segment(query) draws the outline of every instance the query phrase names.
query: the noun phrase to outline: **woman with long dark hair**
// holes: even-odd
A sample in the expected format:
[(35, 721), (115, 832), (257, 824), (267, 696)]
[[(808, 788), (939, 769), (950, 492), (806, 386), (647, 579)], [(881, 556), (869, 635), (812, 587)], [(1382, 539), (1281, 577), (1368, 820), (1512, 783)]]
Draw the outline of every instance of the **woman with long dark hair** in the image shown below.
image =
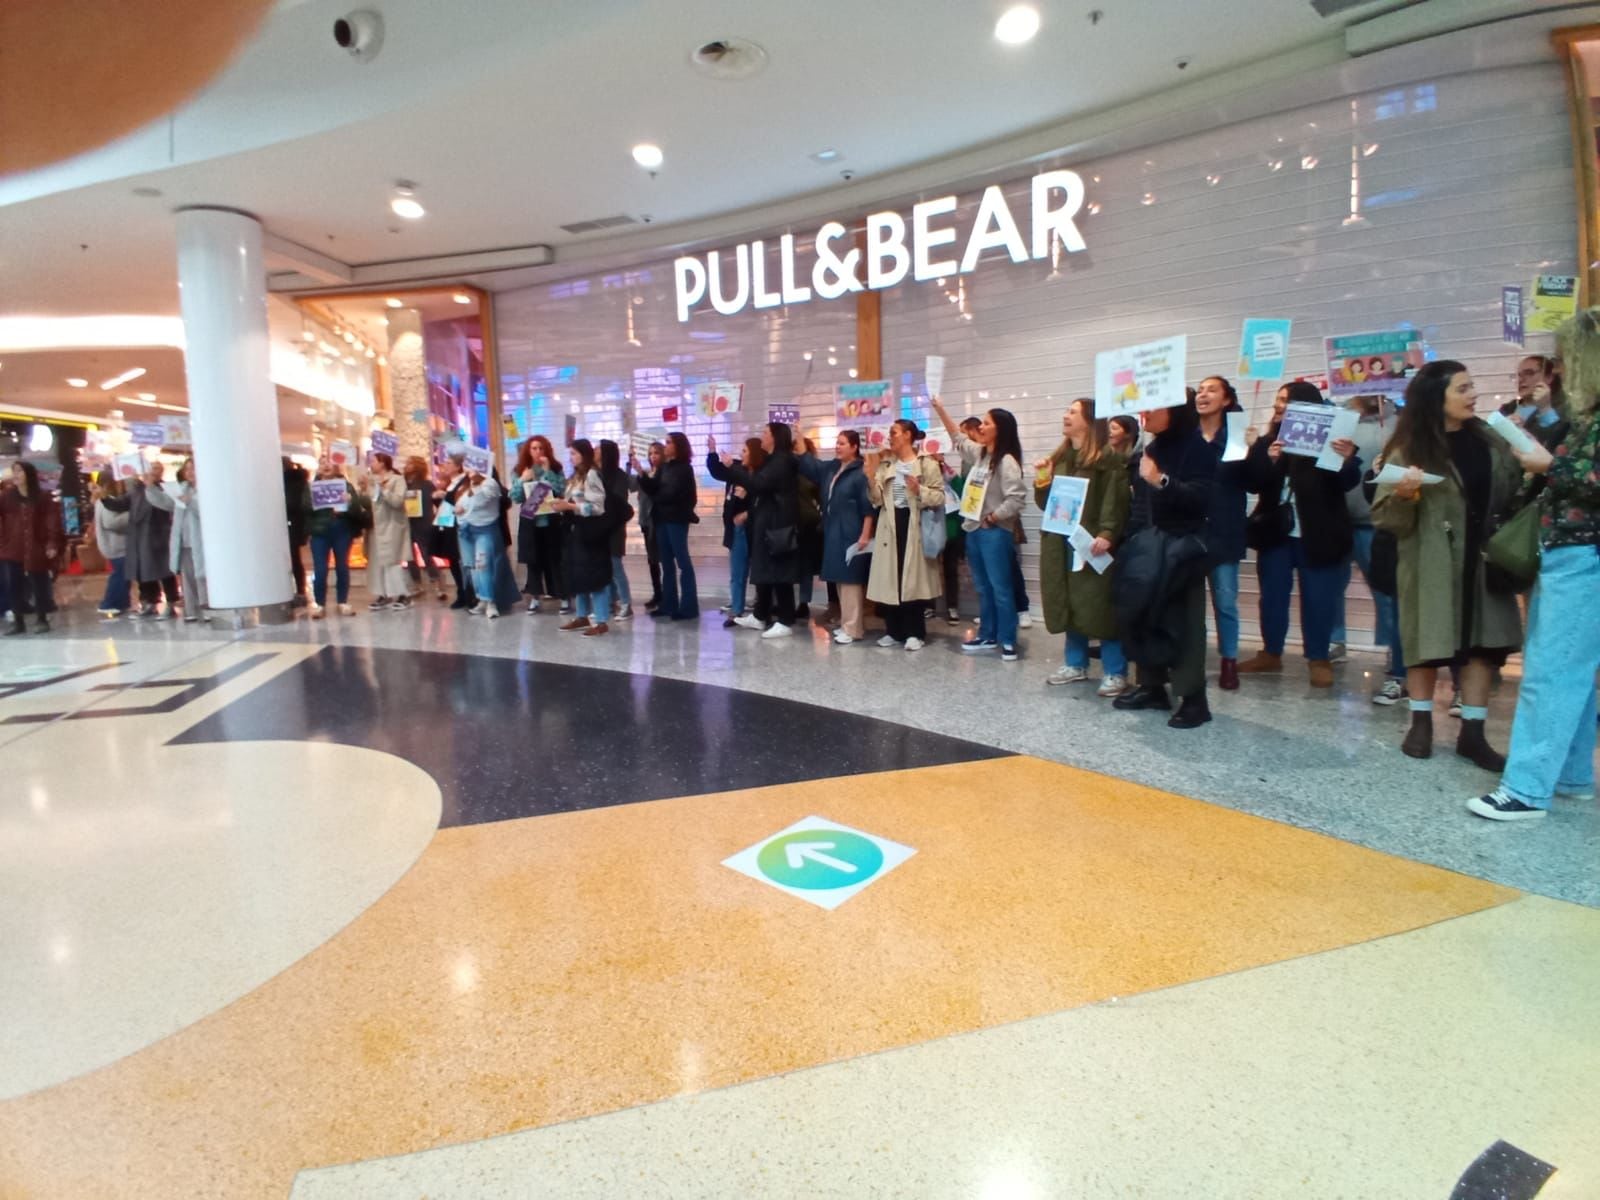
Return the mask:
[[(750, 557), (748, 531), (750, 500), (747, 488), (729, 474), (718, 453), (715, 436), (708, 436), (707, 471), (715, 479), (723, 483), (725, 488), (722, 518), (724, 527), (723, 544), (729, 555), (729, 579), (730, 599), (724, 624), (725, 629), (737, 625), (746, 612)], [(740, 461), (747, 474), (759, 470), (767, 456), (761, 438), (746, 438)]]
[[(525, 566), (524, 594), (528, 596), (527, 612), (532, 615), (541, 611), (541, 597), (566, 597), (560, 575), (563, 525), (555, 514), (554, 502), (564, 497), (566, 481), (562, 467), (549, 440), (542, 435), (535, 435), (523, 442), (515, 465), (510, 493), (511, 502), (519, 507), (517, 527), (517, 561)], [(528, 502), (534, 488), (541, 484), (550, 489), (543, 503), (529, 507)]]
[(1138, 666), (1137, 686), (1112, 701), (1117, 709), (1172, 711), (1169, 685), (1179, 698), (1179, 707), (1167, 722), (1172, 728), (1193, 729), (1211, 720), (1205, 685), (1206, 628), (1204, 595), (1210, 555), (1205, 543), (1218, 458), (1199, 433), (1193, 394), (1184, 405), (1141, 413), (1141, 424), (1149, 439), (1132, 464), (1135, 479), (1129, 524), (1119, 560), (1116, 593), (1119, 624), (1129, 655)]
[(615, 441), (603, 438), (599, 444), (599, 469), (606, 492), (606, 524), (609, 530), (609, 550), (612, 568), (611, 591), (611, 618), (620, 621), (633, 620), (631, 589), (625, 567), (626, 527), (634, 512), (629, 500), (630, 482), (627, 473), (622, 470), (620, 448)]
[[(998, 650), (1003, 661), (1017, 661), (1018, 610), (1013, 578), (1015, 559), (1015, 529), (1027, 497), (1017, 424), (1014, 415), (1001, 407), (985, 411), (972, 437), (968, 437), (944, 407), (939, 396), (931, 401), (962, 457), (966, 478), (962, 508), (970, 508), (963, 522), (966, 556), (980, 596), (980, 626), (962, 646), (963, 652), (978, 653)], [(977, 488), (982, 498), (969, 507), (966, 498)]]
[(555, 511), (564, 514), (563, 562), (567, 585), (575, 598), (574, 618), (560, 627), (562, 631), (582, 631), (585, 636), (601, 636), (609, 631), (611, 580), (610, 533), (605, 517), (609, 498), (594, 446), (588, 439), (579, 438), (569, 446), (569, 461), (572, 469), (564, 499), (554, 502)]
[[(1522, 483), (1522, 471), (1506, 444), (1476, 417), (1477, 390), (1465, 365), (1443, 359), (1423, 366), (1409, 383), (1393, 435), (1383, 451), (1383, 463), (1407, 470), (1401, 483), (1379, 486), (1372, 510), (1374, 525), (1395, 535), (1397, 546), (1398, 605), (1412, 723), (1401, 747), (1414, 758), (1430, 758), (1433, 745), (1433, 699), (1438, 669), (1458, 666), (1463, 714), (1456, 752), (1487, 771), (1502, 772), (1507, 760), (1485, 740), (1485, 719), (1493, 674), (1521, 644), (1521, 620), (1515, 596), (1490, 590), (1482, 550), (1495, 525), (1509, 511)], [(1425, 486), (1424, 473), (1440, 477), (1442, 482)]]
[(890, 427), (888, 460), (870, 452), (866, 461), (869, 500), (879, 511), (866, 597), (879, 605), (888, 629), (878, 645), (887, 648), (901, 643), (907, 651), (918, 651), (926, 644), (926, 613), (940, 586), (938, 561), (924, 555), (920, 520), (924, 511), (934, 512), (942, 522), (944, 510), (944, 478), (940, 461), (918, 451), (923, 434), (914, 422), (902, 418)]
[(802, 473), (818, 485), (821, 496), (824, 540), (821, 575), (838, 592), (840, 621), (832, 636), (836, 644), (849, 645), (865, 637), (865, 597), (872, 556), (871, 551), (876, 517), (861, 453), (861, 438), (856, 430), (842, 430), (837, 434), (834, 460), (823, 462), (810, 453), (798, 459)]
[(1361, 468), (1351, 439), (1335, 439), (1329, 448), (1343, 460), (1339, 471), (1322, 470), (1312, 457), (1286, 454), (1278, 435), (1289, 404), (1324, 406), (1328, 403), (1314, 384), (1297, 380), (1281, 387), (1275, 398), (1274, 419), (1251, 447), (1246, 461), (1252, 489), (1260, 496), (1250, 519), (1256, 562), (1263, 649), (1238, 668), (1245, 674), (1280, 670), (1289, 626), (1291, 594), (1298, 579), (1303, 653), (1307, 659), (1310, 686), (1328, 689), (1334, 682), (1330, 649), (1345, 581), (1345, 565), (1354, 550), (1354, 530), (1345, 494), (1360, 484)]
[(647, 473), (653, 476), (658, 473), (664, 458), (664, 445), (660, 442), (651, 442), (648, 451), (648, 462), (643, 466), (630, 454), (630, 490), (639, 496), (638, 511), (639, 528), (646, 550), (648, 570), (651, 582), (651, 596), (644, 606), (646, 612), (653, 615), (660, 605), (662, 572), (654, 520), (652, 497), (640, 487), (639, 477)]
[(697, 522), (698, 487), (692, 463), (692, 451), (687, 436), (678, 430), (669, 433), (664, 448), (664, 458), (658, 474), (638, 476), (640, 490), (652, 498), (652, 512), (662, 570), (662, 601), (651, 617), (659, 619), (693, 620), (698, 618), (699, 610), (695, 573), (688, 547), (688, 525)]
[(1218, 469), (1214, 481), (1207, 539), (1211, 562), (1208, 578), (1220, 660), (1220, 686), (1225, 690), (1236, 690), (1239, 685), (1239, 567), (1246, 554), (1246, 515), (1249, 474), (1247, 461), (1223, 462), (1229, 421), (1243, 422), (1244, 414), (1235, 389), (1227, 378), (1215, 374), (1200, 381), (1195, 398), (1199, 432), (1218, 458)]
[(12, 464), (8, 485), (0, 488), (0, 569), (4, 572), (14, 620), (7, 636), (27, 633), (24, 614), (31, 609), (36, 617), (35, 633), (50, 632), (49, 617), (56, 609), (52, 588), (52, 573), (63, 566), (64, 535), (60, 508), (54, 497), (42, 491), (35, 465), (19, 459)]
[(448, 600), (433, 552), (433, 520), (436, 503), (433, 498), (433, 483), (427, 459), (413, 454), (404, 461), (403, 478), (406, 490), (406, 511), (410, 538), (406, 566), (411, 586), (420, 592), (423, 573), (441, 602)]
[[(1064, 662), (1045, 682), (1053, 686), (1088, 681), (1090, 640), (1100, 639), (1103, 676), (1098, 695), (1112, 698), (1127, 690), (1127, 666), (1120, 640), (1113, 597), (1114, 565), (1102, 574), (1077, 559), (1064, 534), (1043, 532), (1040, 550), (1040, 574), (1046, 627), (1050, 633), (1065, 633)], [(1109, 553), (1121, 539), (1128, 518), (1129, 502), (1125, 458), (1108, 449), (1106, 423), (1096, 420), (1094, 400), (1083, 397), (1071, 403), (1063, 420), (1064, 441), (1048, 462), (1054, 475), (1087, 479), (1087, 488), (1078, 524), (1094, 538), (1090, 555)], [(1042, 510), (1046, 505), (1052, 484), (1035, 482), (1035, 501)]]
[(747, 533), (750, 543), (750, 578), (755, 587), (754, 611), (735, 622), (741, 627), (762, 630), (763, 639), (771, 640), (791, 636), (795, 616), (795, 589), (801, 577), (802, 563), (799, 547), (798, 485), (799, 469), (794, 452), (791, 426), (772, 421), (762, 428), (761, 443), (768, 457), (756, 471), (747, 471), (740, 463), (726, 466), (728, 478), (746, 489), (751, 497)]

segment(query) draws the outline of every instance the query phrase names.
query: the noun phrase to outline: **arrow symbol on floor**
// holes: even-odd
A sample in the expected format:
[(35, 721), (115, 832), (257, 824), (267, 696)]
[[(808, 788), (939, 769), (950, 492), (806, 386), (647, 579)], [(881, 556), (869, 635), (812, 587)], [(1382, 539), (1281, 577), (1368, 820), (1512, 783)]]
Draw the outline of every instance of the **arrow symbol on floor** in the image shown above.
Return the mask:
[(846, 873), (856, 873), (858, 868), (853, 864), (823, 853), (836, 847), (835, 842), (806, 842), (804, 843), (791, 843), (785, 847), (788, 866), (791, 870), (798, 870), (807, 859), (822, 865)]

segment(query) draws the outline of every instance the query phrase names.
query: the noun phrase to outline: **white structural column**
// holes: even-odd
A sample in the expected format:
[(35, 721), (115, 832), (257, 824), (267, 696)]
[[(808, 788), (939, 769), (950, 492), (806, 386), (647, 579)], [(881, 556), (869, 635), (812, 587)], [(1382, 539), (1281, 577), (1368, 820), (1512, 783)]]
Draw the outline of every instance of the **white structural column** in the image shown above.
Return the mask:
[(179, 286), (186, 345), (185, 359), (210, 606), (227, 610), (288, 602), (292, 596), (276, 393), (269, 376), (269, 342), (261, 226), (253, 217), (230, 209), (190, 208), (176, 213)]
[(428, 417), (429, 404), (425, 340), (421, 313), (416, 308), (389, 311), (387, 329), (388, 341), (387, 356), (393, 417), (402, 457), (419, 456), (431, 462), (431, 429)]

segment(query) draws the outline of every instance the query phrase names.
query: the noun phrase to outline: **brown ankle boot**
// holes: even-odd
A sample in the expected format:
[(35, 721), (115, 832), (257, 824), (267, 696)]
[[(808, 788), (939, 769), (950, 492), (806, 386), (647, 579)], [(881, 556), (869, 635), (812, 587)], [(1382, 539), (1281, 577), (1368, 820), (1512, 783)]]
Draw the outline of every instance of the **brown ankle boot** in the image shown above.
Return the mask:
[(1334, 676), (1331, 664), (1328, 660), (1312, 660), (1309, 664), (1309, 673), (1310, 685), (1315, 688), (1332, 688), (1334, 681)]
[(1239, 686), (1239, 665), (1236, 658), (1221, 658), (1219, 683), (1222, 690), (1237, 690)]
[(1485, 734), (1485, 723), (1481, 720), (1462, 720), (1455, 753), (1483, 769), (1498, 775), (1504, 771), (1507, 761), (1505, 755), (1496, 751), (1488, 744)]
[(1433, 744), (1433, 713), (1412, 711), (1412, 724), (1401, 746), (1402, 752), (1412, 758), (1425, 759), (1431, 757)]
[(1282, 670), (1282, 659), (1281, 655), (1269, 653), (1263, 650), (1256, 653), (1253, 657), (1238, 665), (1238, 670), (1241, 674), (1277, 672)]

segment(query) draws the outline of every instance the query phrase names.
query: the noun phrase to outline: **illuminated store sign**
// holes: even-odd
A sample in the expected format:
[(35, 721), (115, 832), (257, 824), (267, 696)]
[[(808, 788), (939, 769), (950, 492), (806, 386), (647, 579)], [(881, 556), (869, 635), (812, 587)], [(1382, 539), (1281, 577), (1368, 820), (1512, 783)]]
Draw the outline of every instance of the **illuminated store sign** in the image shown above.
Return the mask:
[[(766, 245), (762, 240), (741, 244), (732, 251), (734, 284), (728, 289), (722, 250), (677, 258), (674, 263), (678, 320), (687, 321), (694, 306), (709, 297), (716, 313), (733, 316), (752, 302), (757, 310), (801, 303), (815, 296), (827, 300), (852, 292), (892, 288), (910, 275), (919, 282), (973, 272), (985, 250), (1004, 249), (1015, 264), (1049, 257), (1053, 234), (1070, 253), (1087, 248), (1074, 220), (1085, 200), (1082, 177), (1070, 170), (1055, 170), (1036, 175), (1031, 182), (1030, 238), (1025, 239), (998, 184), (985, 189), (959, 260), (953, 256), (959, 233), (953, 226), (936, 227), (934, 222), (956, 211), (959, 199), (953, 195), (914, 204), (909, 225), (899, 213), (885, 210), (865, 218), (865, 249), (855, 246), (847, 228), (837, 221), (824, 224), (815, 235), (815, 261), (809, 283), (796, 279), (795, 238), (791, 233), (780, 237), (778, 279), (769, 280)], [(835, 248), (842, 240), (848, 248), (841, 255)]]

